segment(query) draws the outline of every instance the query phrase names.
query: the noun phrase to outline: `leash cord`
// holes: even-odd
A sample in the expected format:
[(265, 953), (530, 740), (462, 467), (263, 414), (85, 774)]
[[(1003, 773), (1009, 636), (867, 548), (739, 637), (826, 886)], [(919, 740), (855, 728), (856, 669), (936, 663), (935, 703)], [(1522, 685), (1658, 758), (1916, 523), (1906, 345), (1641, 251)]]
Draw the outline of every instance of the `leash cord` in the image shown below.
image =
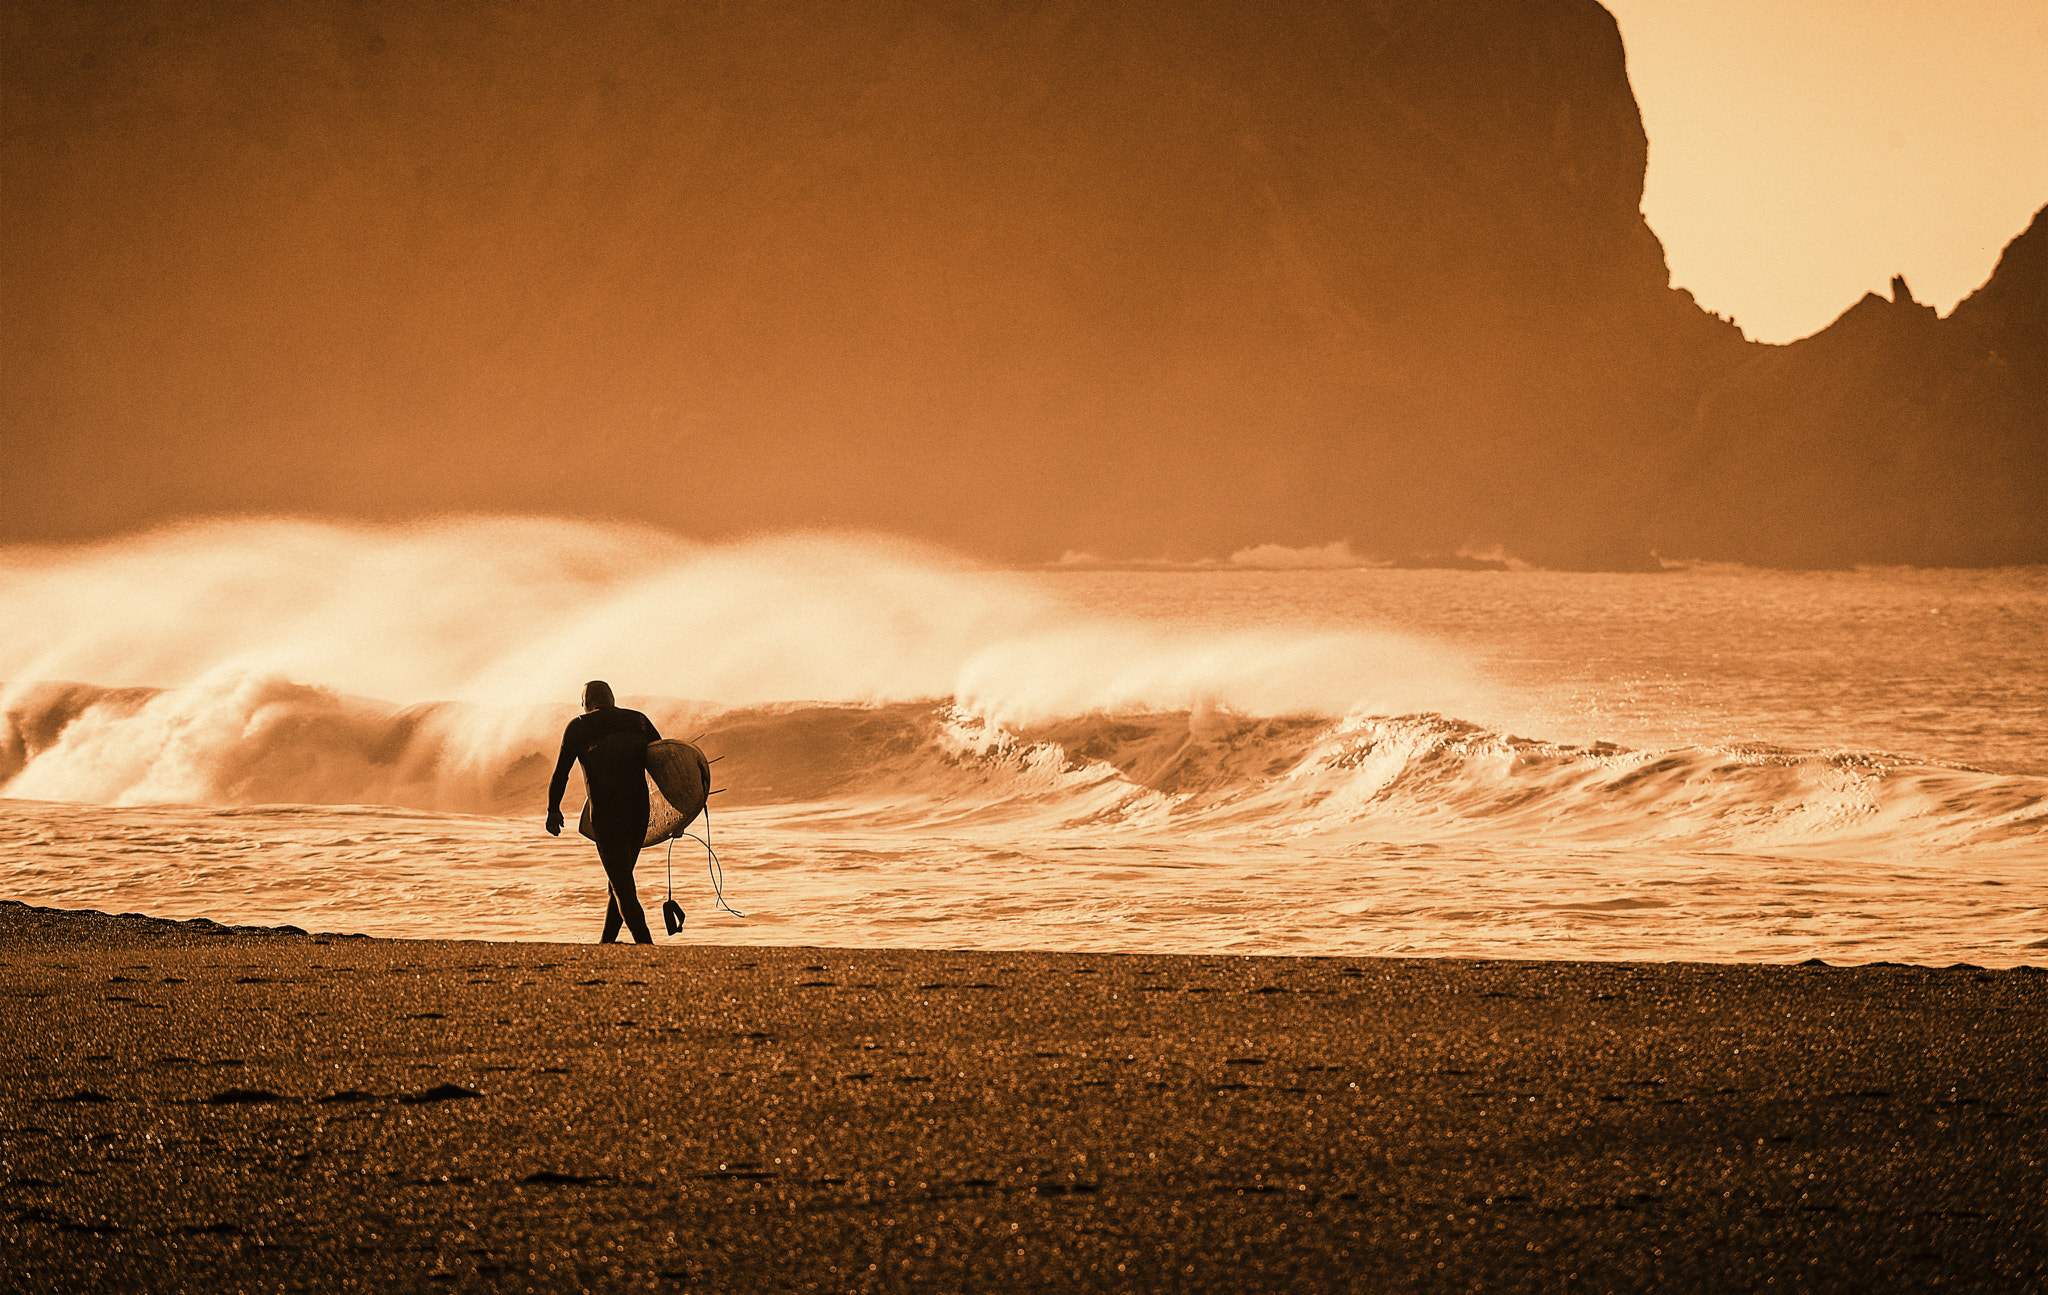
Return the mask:
[(723, 874), (722, 863), (710, 841), (711, 823), (707, 791), (706, 803), (701, 812), (705, 823), (705, 831), (703, 836), (684, 830), (670, 835), (667, 839), (668, 900), (673, 902), (673, 851), (677, 836), (687, 836), (704, 847), (707, 853), (707, 867), (714, 890), (717, 908), (736, 916), (745, 917), (744, 913), (730, 907), (724, 898), (722, 887)]
[[(705, 833), (702, 837), (687, 831), (681, 833), (703, 846), (707, 853), (707, 868), (714, 890), (717, 908), (736, 916), (745, 917), (744, 913), (730, 907), (723, 895), (722, 883), (723, 877), (722, 863), (709, 839), (711, 832), (711, 817), (708, 802), (702, 812), (705, 824)], [(674, 838), (670, 838), (670, 856), (672, 861)]]

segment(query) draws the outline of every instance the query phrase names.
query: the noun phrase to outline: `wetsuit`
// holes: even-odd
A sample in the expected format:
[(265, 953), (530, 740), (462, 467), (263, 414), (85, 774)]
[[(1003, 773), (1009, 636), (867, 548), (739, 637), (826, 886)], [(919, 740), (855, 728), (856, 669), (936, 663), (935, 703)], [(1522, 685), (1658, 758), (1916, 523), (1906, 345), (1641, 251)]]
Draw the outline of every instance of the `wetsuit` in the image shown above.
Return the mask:
[(661, 737), (651, 721), (638, 711), (609, 706), (582, 714), (568, 723), (549, 790), (549, 814), (558, 816), (571, 765), (581, 760), (591, 807), (591, 824), (611, 892), (603, 936), (605, 943), (616, 940), (622, 919), (638, 943), (653, 942), (633, 881), (633, 871), (644, 840), (650, 811), (645, 772), (647, 745)]

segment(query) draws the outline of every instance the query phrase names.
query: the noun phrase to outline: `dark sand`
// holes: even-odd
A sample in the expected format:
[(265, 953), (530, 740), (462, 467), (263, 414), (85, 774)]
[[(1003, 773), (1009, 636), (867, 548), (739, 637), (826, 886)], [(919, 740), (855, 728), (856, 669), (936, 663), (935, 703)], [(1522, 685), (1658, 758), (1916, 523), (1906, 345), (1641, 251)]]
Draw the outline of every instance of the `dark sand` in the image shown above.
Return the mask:
[(213, 928), (0, 905), (0, 985), (7, 996), (0, 1087), (0, 1261), (12, 1289), (1052, 1290), (2048, 1289), (2048, 974), (2027, 970), (1535, 963), (398, 942)]

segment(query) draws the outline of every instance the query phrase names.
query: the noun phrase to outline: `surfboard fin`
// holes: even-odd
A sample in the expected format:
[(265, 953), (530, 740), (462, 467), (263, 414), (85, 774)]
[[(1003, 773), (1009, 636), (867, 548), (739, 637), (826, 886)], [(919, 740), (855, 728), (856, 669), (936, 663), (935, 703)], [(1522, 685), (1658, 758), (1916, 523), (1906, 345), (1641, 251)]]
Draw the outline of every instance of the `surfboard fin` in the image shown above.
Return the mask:
[(662, 911), (667, 933), (673, 935), (680, 933), (685, 923), (686, 915), (677, 902), (671, 899), (663, 903)]

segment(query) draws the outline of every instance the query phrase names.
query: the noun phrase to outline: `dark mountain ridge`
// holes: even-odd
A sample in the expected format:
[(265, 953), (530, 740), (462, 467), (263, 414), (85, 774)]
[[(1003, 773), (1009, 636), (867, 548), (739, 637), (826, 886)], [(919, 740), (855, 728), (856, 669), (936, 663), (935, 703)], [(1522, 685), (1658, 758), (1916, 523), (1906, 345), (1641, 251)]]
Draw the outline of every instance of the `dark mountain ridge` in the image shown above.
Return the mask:
[(1760, 348), (1675, 289), (1640, 206), (1647, 145), (1613, 18), (1590, 0), (1299, 0), (1278, 5), (1237, 0), (893, 0), (507, 5), (214, 6), (175, 0), (147, 12), (44, 4), (11, 9), (6, 47), (5, 537), (87, 536), (191, 511), (298, 510), (376, 517), (473, 508), (627, 515), (706, 535), (789, 525), (871, 525), (1026, 561), (1077, 548), (1111, 556), (1205, 556), (1259, 543), (1352, 545), (1392, 556), (1495, 544), (1547, 567), (1645, 567), (1651, 554), (1797, 564), (2044, 561), (2040, 250), (2017, 241), (1991, 283), (1947, 320), (1871, 297), (1815, 339)]
[(1859, 562), (1973, 566), (2048, 562), (2048, 225), (2040, 215), (2009, 245), (1990, 280), (1941, 320), (1933, 308), (1915, 301), (1903, 276), (1893, 277), (1890, 300), (1868, 293), (1825, 330), (1787, 346), (1761, 348), (1743, 364), (1704, 385), (1693, 434), (1698, 456), (1673, 486), (1655, 538), (1664, 552), (1786, 566), (1841, 566)]

